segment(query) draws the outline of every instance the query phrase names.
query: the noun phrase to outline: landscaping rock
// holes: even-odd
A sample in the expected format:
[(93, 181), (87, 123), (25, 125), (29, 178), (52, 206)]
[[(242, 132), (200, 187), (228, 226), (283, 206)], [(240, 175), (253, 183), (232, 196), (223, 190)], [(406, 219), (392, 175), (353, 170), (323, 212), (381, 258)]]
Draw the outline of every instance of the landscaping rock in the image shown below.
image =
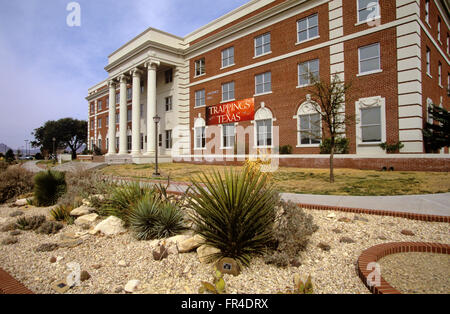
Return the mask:
[(368, 219), (361, 216), (355, 215), (353, 219), (356, 220), (365, 222), (369, 222), (369, 221)]
[(343, 232), (342, 231), (342, 230), (336, 228), (332, 230), (333, 232), (338, 234)]
[(177, 235), (166, 239), (166, 242), (169, 246), (172, 243), (176, 245), (177, 245), (182, 242), (190, 238), (190, 236), (186, 235)]
[(338, 221), (340, 222), (344, 222), (348, 223), (352, 221), (351, 219), (346, 217), (341, 217), (343, 218), (339, 218)]
[(186, 253), (198, 248), (204, 242), (204, 238), (198, 234), (196, 235), (178, 243), (178, 251), (181, 253)]
[(91, 266), (93, 269), (99, 269), (103, 266), (100, 264), (95, 264)]
[(327, 215), (327, 218), (333, 219), (337, 216), (336, 215), (335, 213), (329, 213), (331, 214)]
[(204, 244), (197, 248), (197, 254), (199, 259), (201, 263), (208, 263), (208, 258), (213, 254), (218, 253), (221, 251), (218, 249)]
[(72, 210), (70, 213), (71, 216), (75, 216), (77, 217), (90, 214), (93, 210), (95, 210), (94, 208), (86, 206), (87, 205), (83, 205), (79, 207)]
[(100, 232), (106, 235), (114, 235), (124, 233), (127, 231), (124, 227), (124, 222), (120, 218), (113, 216), (109, 216), (109, 217), (98, 224), (96, 225), (94, 229), (95, 233)]
[(80, 281), (82, 281), (82, 282), (87, 280), (91, 278), (91, 275), (85, 270), (83, 270), (80, 275)]
[(140, 283), (140, 281), (138, 280), (130, 280), (125, 286), (124, 288), (125, 292), (132, 293), (136, 291)]
[(121, 260), (118, 262), (118, 266), (125, 267), (129, 266), (128, 265), (128, 263), (126, 261), (122, 260)]
[(97, 220), (99, 216), (95, 213), (91, 213), (93, 214), (84, 215), (79, 217), (74, 221), (75, 225), (82, 226), (83, 224), (87, 224), (89, 225)]
[(14, 244), (18, 242), (18, 239), (15, 237), (8, 237), (3, 240), (2, 241), (2, 245), (9, 245)]
[(7, 218), (1, 217), (0, 218), (0, 224), (4, 224), (7, 220)]
[(221, 258), (215, 265), (217, 269), (221, 272), (225, 274), (230, 274), (236, 276), (240, 275), (240, 267), (236, 260), (231, 258), (225, 257), (226, 258)]
[(318, 247), (322, 249), (324, 251), (329, 251), (331, 248), (331, 246), (325, 243), (321, 242), (318, 245)]
[(82, 239), (78, 238), (80, 239), (75, 239), (69, 240), (71, 239), (64, 240), (59, 243), (59, 246), (63, 248), (73, 248), (83, 243), (83, 239)]
[(17, 227), (15, 223), (8, 223), (4, 225), (3, 225), (1, 229), (0, 230), (3, 232), (8, 232), (16, 229)]
[(55, 256), (52, 256), (49, 261), (51, 263), (56, 263), (57, 260)]
[(379, 238), (377, 239), (383, 240), (387, 240), (387, 238), (385, 236), (381, 235), (377, 237)]
[(21, 231), (17, 230), (12, 230), (10, 233), (11, 236), (16, 236), (21, 234)]
[(168, 248), (167, 248), (163, 245), (162, 245), (157, 249), (153, 250), (152, 254), (155, 261), (160, 261), (165, 258), (167, 258), (168, 254)]
[(407, 229), (403, 229), (401, 232), (401, 234), (409, 236), (414, 236), (415, 234), (411, 231)]
[(19, 199), (15, 201), (14, 205), (17, 206), (24, 206), (28, 204), (28, 202), (26, 198), (22, 199)]
[(47, 252), (56, 250), (58, 248), (58, 244), (54, 243), (44, 243), (35, 248), (36, 253), (37, 252)]
[(124, 289), (120, 286), (116, 286), (113, 291), (115, 292), (113, 293), (121, 293), (123, 290)]
[(294, 258), (296, 259), (293, 259), (290, 261), (290, 265), (293, 267), (297, 267), (301, 266), (301, 263), (299, 259), (298, 258)]
[(352, 239), (348, 237), (341, 237), (340, 242), (343, 243), (354, 243), (356, 242)]
[(16, 217), (19, 216), (24, 215), (24, 212), (20, 211), (15, 211), (8, 216), (12, 217)]

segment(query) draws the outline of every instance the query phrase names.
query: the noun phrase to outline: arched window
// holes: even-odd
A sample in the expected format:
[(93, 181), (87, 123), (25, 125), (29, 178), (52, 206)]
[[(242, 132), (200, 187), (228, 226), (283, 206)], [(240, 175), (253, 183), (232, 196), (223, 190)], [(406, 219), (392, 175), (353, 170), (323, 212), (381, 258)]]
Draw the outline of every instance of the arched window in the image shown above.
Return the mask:
[(297, 147), (319, 146), (321, 142), (322, 138), (322, 133), (321, 116), (315, 108), (316, 104), (315, 105), (308, 96), (307, 99), (304, 103), (302, 103), (297, 111), (297, 115), (292, 118), (297, 119)]
[(273, 121), (275, 120), (270, 109), (266, 108), (263, 103), (261, 108), (255, 113), (254, 122), (255, 120), (255, 137), (256, 147), (271, 147), (273, 144)]
[(195, 119), (194, 126), (194, 149), (205, 149), (206, 147), (206, 128), (205, 121), (203, 118), (199, 117)]

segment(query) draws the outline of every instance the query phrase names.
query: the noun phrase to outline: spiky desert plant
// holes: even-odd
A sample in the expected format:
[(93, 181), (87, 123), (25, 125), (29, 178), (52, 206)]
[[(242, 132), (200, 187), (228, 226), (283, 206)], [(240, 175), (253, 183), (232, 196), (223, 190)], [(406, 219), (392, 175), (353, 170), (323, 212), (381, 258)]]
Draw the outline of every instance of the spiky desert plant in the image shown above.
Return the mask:
[(70, 225), (73, 220), (73, 219), (70, 215), (70, 213), (73, 209), (73, 207), (69, 205), (59, 205), (54, 208), (50, 210), (50, 215), (57, 221), (64, 221), (68, 223)]
[(192, 181), (194, 187), (190, 193), (188, 207), (192, 209), (191, 218), (194, 223), (194, 231), (205, 238), (205, 244), (218, 248), (220, 252), (212, 255), (207, 259), (211, 261), (223, 257), (232, 257), (244, 265), (248, 265), (252, 256), (263, 254), (267, 246), (273, 239), (273, 226), (275, 215), (275, 206), (278, 201), (278, 194), (268, 182), (268, 175), (246, 167), (241, 171), (226, 170), (223, 177), (219, 172), (214, 171), (209, 175), (202, 173), (198, 179)]
[(49, 171), (37, 173), (34, 179), (34, 203), (38, 206), (50, 206), (56, 204), (58, 198), (62, 196), (66, 192), (67, 188), (65, 177), (65, 173), (63, 172), (48, 170)]
[(154, 227), (154, 229), (157, 235), (157, 238), (165, 238), (173, 236), (182, 232), (187, 229), (184, 223), (184, 217), (182, 212), (179, 207), (175, 204), (168, 201), (163, 201), (158, 208), (158, 212), (157, 221)]
[(43, 215), (38, 215), (40, 216), (21, 217), (16, 220), (16, 225), (19, 229), (24, 230), (34, 230), (39, 228), (46, 220), (45, 216)]

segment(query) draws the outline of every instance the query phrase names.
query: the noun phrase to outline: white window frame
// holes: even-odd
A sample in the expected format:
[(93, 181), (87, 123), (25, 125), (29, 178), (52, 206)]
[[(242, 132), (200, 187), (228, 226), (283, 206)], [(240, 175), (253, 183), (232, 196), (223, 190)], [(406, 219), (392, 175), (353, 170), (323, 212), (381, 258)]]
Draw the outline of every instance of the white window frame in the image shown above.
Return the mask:
[(434, 122), (432, 115), (429, 114), (429, 109), (432, 108), (433, 103), (432, 99), (428, 98), (427, 98), (426, 115), (426, 122), (427, 122), (431, 124), (435, 123)]
[(438, 85), (442, 88), (443, 88), (442, 81), (442, 66), (441, 62), (438, 62)]
[(437, 26), (437, 36), (438, 40), (442, 45), (441, 38), (441, 20), (439, 16), (438, 15)]
[(127, 96), (127, 101), (132, 99), (132, 88), (127, 88), (127, 92), (126, 90)]
[(97, 139), (98, 148), (101, 150), (102, 150), (102, 138), (101, 137)]
[(102, 118), (98, 118), (97, 121), (97, 128), (102, 128)]
[[(195, 66), (194, 73), (194, 77), (197, 77), (202, 76), (206, 74), (205, 62), (205, 58), (200, 58), (202, 59), (199, 59), (194, 62)], [(198, 74), (197, 75), (198, 69), (200, 73)]]
[[(195, 97), (194, 104), (194, 108), (198, 108), (203, 107), (206, 105), (205, 93), (205, 89), (201, 89), (194, 92), (194, 99)], [(199, 105), (197, 105), (197, 103), (198, 101), (203, 102)], [(198, 96), (200, 92), (203, 97), (199, 97), (198, 97)]]
[[(254, 40), (254, 58), (266, 55), (271, 53), (271, 34), (272, 33), (268, 32), (266, 33), (265, 33), (255, 37)], [(257, 40), (258, 38), (262, 38), (262, 42), (261, 46), (257, 46)], [(262, 51), (261, 54), (257, 54), (257, 49), (258, 47), (262, 47)], [(269, 51), (264, 51), (264, 47), (268, 45), (267, 44), (269, 45)], [(268, 34), (269, 41), (268, 42), (264, 42), (264, 40)]]
[(116, 105), (120, 104), (120, 92), (118, 93), (116, 93), (116, 98), (115, 96), (116, 104)]
[(99, 100), (97, 104), (97, 111), (102, 111), (102, 100)]
[(132, 109), (127, 109), (127, 122), (132, 122)]
[[(274, 146), (274, 139), (273, 132), (274, 134), (273, 122), (277, 120), (274, 118), (272, 113), (271, 110), (264, 106), (262, 107), (256, 111), (254, 119), (251, 123), (253, 124), (254, 128), (254, 147), (252, 148), (273, 148)], [(270, 126), (271, 128), (271, 145), (264, 145), (258, 146), (258, 130), (257, 123), (258, 121), (262, 121), (264, 120), (270, 120), (271, 122)]]
[[(272, 78), (271, 71), (269, 71), (255, 75), (254, 79), (255, 81), (255, 96), (261, 95), (268, 94), (272, 93)], [(263, 91), (259, 93), (257, 91), (257, 87), (259, 86), (262, 85), (263, 87)], [(270, 83), (270, 90), (265, 90), (264, 88), (267, 83)], [(261, 77), (262, 75), (262, 83), (258, 84), (257, 81), (257, 77)], [(270, 75), (270, 79), (269, 81), (265, 81), (266, 79), (266, 75), (268, 74)]]
[[(235, 66), (235, 61), (234, 46), (232, 46), (222, 50), (221, 55), (221, 65), (222, 63), (221, 69), (233, 66), (234, 64)], [(230, 51), (234, 52), (233, 53), (232, 56), (230, 56)], [(232, 58), (232, 63), (230, 63), (230, 59)], [(225, 63), (226, 60), (226, 65)], [(225, 55), (226, 53), (226, 57)]]
[[(230, 81), (230, 82), (223, 83), (221, 84), (222, 96), (222, 101), (220, 102), (225, 102), (234, 101), (235, 99), (235, 83), (234, 81)], [(228, 88), (228, 90), (226, 93), (228, 98), (230, 95), (231, 90), (229, 87), (231, 86), (233, 87), (232, 92), (233, 92), (233, 96), (234, 97), (225, 99), (224, 96), (225, 92), (224, 91), (224, 87), (227, 86)]]
[(172, 96), (167, 96), (169, 97), (165, 97), (165, 111), (167, 112), (171, 112), (173, 109), (173, 103), (172, 99), (173, 100)]
[(431, 74), (431, 51), (427, 46), (426, 49), (426, 72), (428, 76), (432, 77)]
[[(200, 117), (199, 117), (195, 119), (194, 126), (193, 131), (194, 129), (194, 150), (206, 150), (206, 124), (204, 119)], [(205, 143), (204, 147), (198, 147), (197, 144), (197, 138), (199, 134), (200, 131), (200, 139), (201, 143), (203, 143), (203, 139), (202, 135), (204, 135), (204, 143)], [(204, 129), (204, 133), (203, 131)]]
[[(368, 10), (370, 8), (368, 7), (364, 8), (361, 8), (360, 5), (360, 0), (356, 0), (357, 2), (357, 25), (365, 23), (376, 20), (381, 18), (381, 14), (380, 9), (379, 0), (371, 0), (372, 2), (370, 3), (372, 3), (376, 2), (377, 12), (378, 14), (374, 17), (371, 19), (360, 20), (360, 12), (364, 10)], [(371, 9), (373, 6), (370, 7)]]
[[(224, 124), (220, 125), (221, 129), (221, 145), (220, 149), (230, 149), (234, 148), (234, 146), (236, 139), (236, 127), (237, 123), (227, 123), (229, 124)], [(233, 138), (232, 145), (230, 146), (226, 146), (224, 142), (225, 138), (226, 137), (230, 138), (232, 137)], [(225, 130), (229, 127), (233, 126), (233, 133), (232, 135), (228, 134), (225, 134)]]
[[(367, 45), (360, 47), (358, 47), (358, 70), (359, 72), (357, 76), (369, 75), (370, 74), (378, 73), (382, 72), (381, 65), (381, 50), (380, 43), (375, 43)], [(361, 49), (369, 47), (371, 47), (372, 46), (377, 46), (378, 48), (378, 57), (372, 57), (367, 59), (361, 60), (361, 55), (360, 57), (361, 51)], [(361, 72), (361, 62), (364, 61), (375, 59), (378, 58), (378, 69), (368, 71), (364, 72)]]
[(116, 112), (116, 124), (119, 124), (120, 122), (120, 112)]
[[(297, 44), (303, 43), (308, 41), (316, 39), (320, 37), (319, 28), (319, 20), (318, 13), (315, 13), (308, 16), (297, 21)], [(306, 29), (307, 38), (303, 40), (300, 40), (299, 38), (300, 32), (299, 25), (300, 27), (300, 22), (306, 20), (307, 24)], [(312, 37), (311, 36), (310, 37), (309, 30), (314, 27), (317, 27), (317, 35)], [(310, 24), (310, 19), (315, 16), (317, 16), (317, 25), (311, 27)], [(306, 30), (301, 30), (304, 31)]]
[[(356, 119), (357, 123), (356, 124), (356, 138), (357, 146), (377, 146), (382, 143), (386, 141), (386, 109), (385, 98), (378, 96), (362, 98), (355, 102)], [(372, 142), (362, 142), (361, 117), (361, 109), (367, 108), (371, 108), (373, 107), (380, 107), (380, 112), (381, 118), (380, 116), (381, 132), (381, 140)]]
[[(311, 86), (312, 84), (309, 76), (311, 72), (310, 69), (310, 64), (315, 61), (319, 62), (318, 63), (318, 67), (317, 76), (318, 78), (320, 75), (320, 59), (312, 59), (298, 64), (297, 83), (297, 88), (303, 88), (301, 87)], [(300, 69), (304, 67), (306, 65), (308, 73), (308, 83), (306, 84), (300, 84)]]
[(427, 0), (425, 2), (425, 20), (428, 25), (429, 25), (429, 6), (430, 2), (431, 1)]
[[(311, 100), (307, 100), (299, 106), (296, 115), (292, 118), (297, 120), (297, 141), (296, 148), (315, 147), (319, 147), (322, 142), (322, 118), (320, 114), (321, 113), (318, 113), (314, 107), (315, 105)], [(300, 120), (300, 116), (308, 115), (312, 115), (313, 114), (319, 114), (320, 119), (320, 123), (319, 127), (320, 131), (320, 141), (319, 143), (309, 144), (302, 144), (301, 141)]]
[(165, 149), (168, 150), (172, 149), (173, 145), (172, 130), (165, 130), (165, 138), (166, 136), (165, 143)]
[(143, 118), (145, 116), (144, 113), (145, 107), (144, 109), (144, 104), (140, 104), (140, 118)]

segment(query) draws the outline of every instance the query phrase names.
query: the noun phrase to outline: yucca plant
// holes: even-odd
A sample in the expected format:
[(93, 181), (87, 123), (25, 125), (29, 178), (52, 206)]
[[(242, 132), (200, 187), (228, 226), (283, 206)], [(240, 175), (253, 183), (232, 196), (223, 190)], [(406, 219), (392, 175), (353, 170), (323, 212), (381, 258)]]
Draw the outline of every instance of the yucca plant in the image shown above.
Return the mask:
[(246, 167), (241, 171), (226, 170), (224, 176), (215, 171), (208, 175), (204, 173), (196, 180), (192, 180), (194, 188), (190, 194), (188, 207), (193, 210), (191, 217), (194, 222), (194, 230), (204, 238), (207, 245), (220, 249), (220, 253), (213, 254), (208, 259), (212, 261), (222, 257), (232, 257), (244, 265), (248, 265), (252, 256), (263, 254), (268, 246), (273, 240), (273, 225), (275, 217), (275, 206), (278, 201), (278, 195), (268, 181), (268, 176), (264, 173)]
[(37, 173), (34, 179), (34, 203), (38, 206), (50, 206), (55, 204), (59, 198), (65, 193), (67, 188), (65, 178), (65, 173), (63, 172), (48, 170), (49, 171)]
[(186, 229), (183, 223), (183, 215), (179, 208), (175, 205), (169, 202), (161, 201), (157, 195), (153, 194), (148, 194), (132, 208), (128, 217), (131, 228), (135, 233), (136, 238), (140, 240), (146, 240), (169, 237), (181, 232)]
[(69, 224), (71, 224), (74, 220), (72, 216), (70, 216), (70, 212), (73, 210), (73, 206), (62, 205), (58, 205), (58, 206), (52, 209), (50, 209), (50, 215), (57, 221), (64, 221)]

